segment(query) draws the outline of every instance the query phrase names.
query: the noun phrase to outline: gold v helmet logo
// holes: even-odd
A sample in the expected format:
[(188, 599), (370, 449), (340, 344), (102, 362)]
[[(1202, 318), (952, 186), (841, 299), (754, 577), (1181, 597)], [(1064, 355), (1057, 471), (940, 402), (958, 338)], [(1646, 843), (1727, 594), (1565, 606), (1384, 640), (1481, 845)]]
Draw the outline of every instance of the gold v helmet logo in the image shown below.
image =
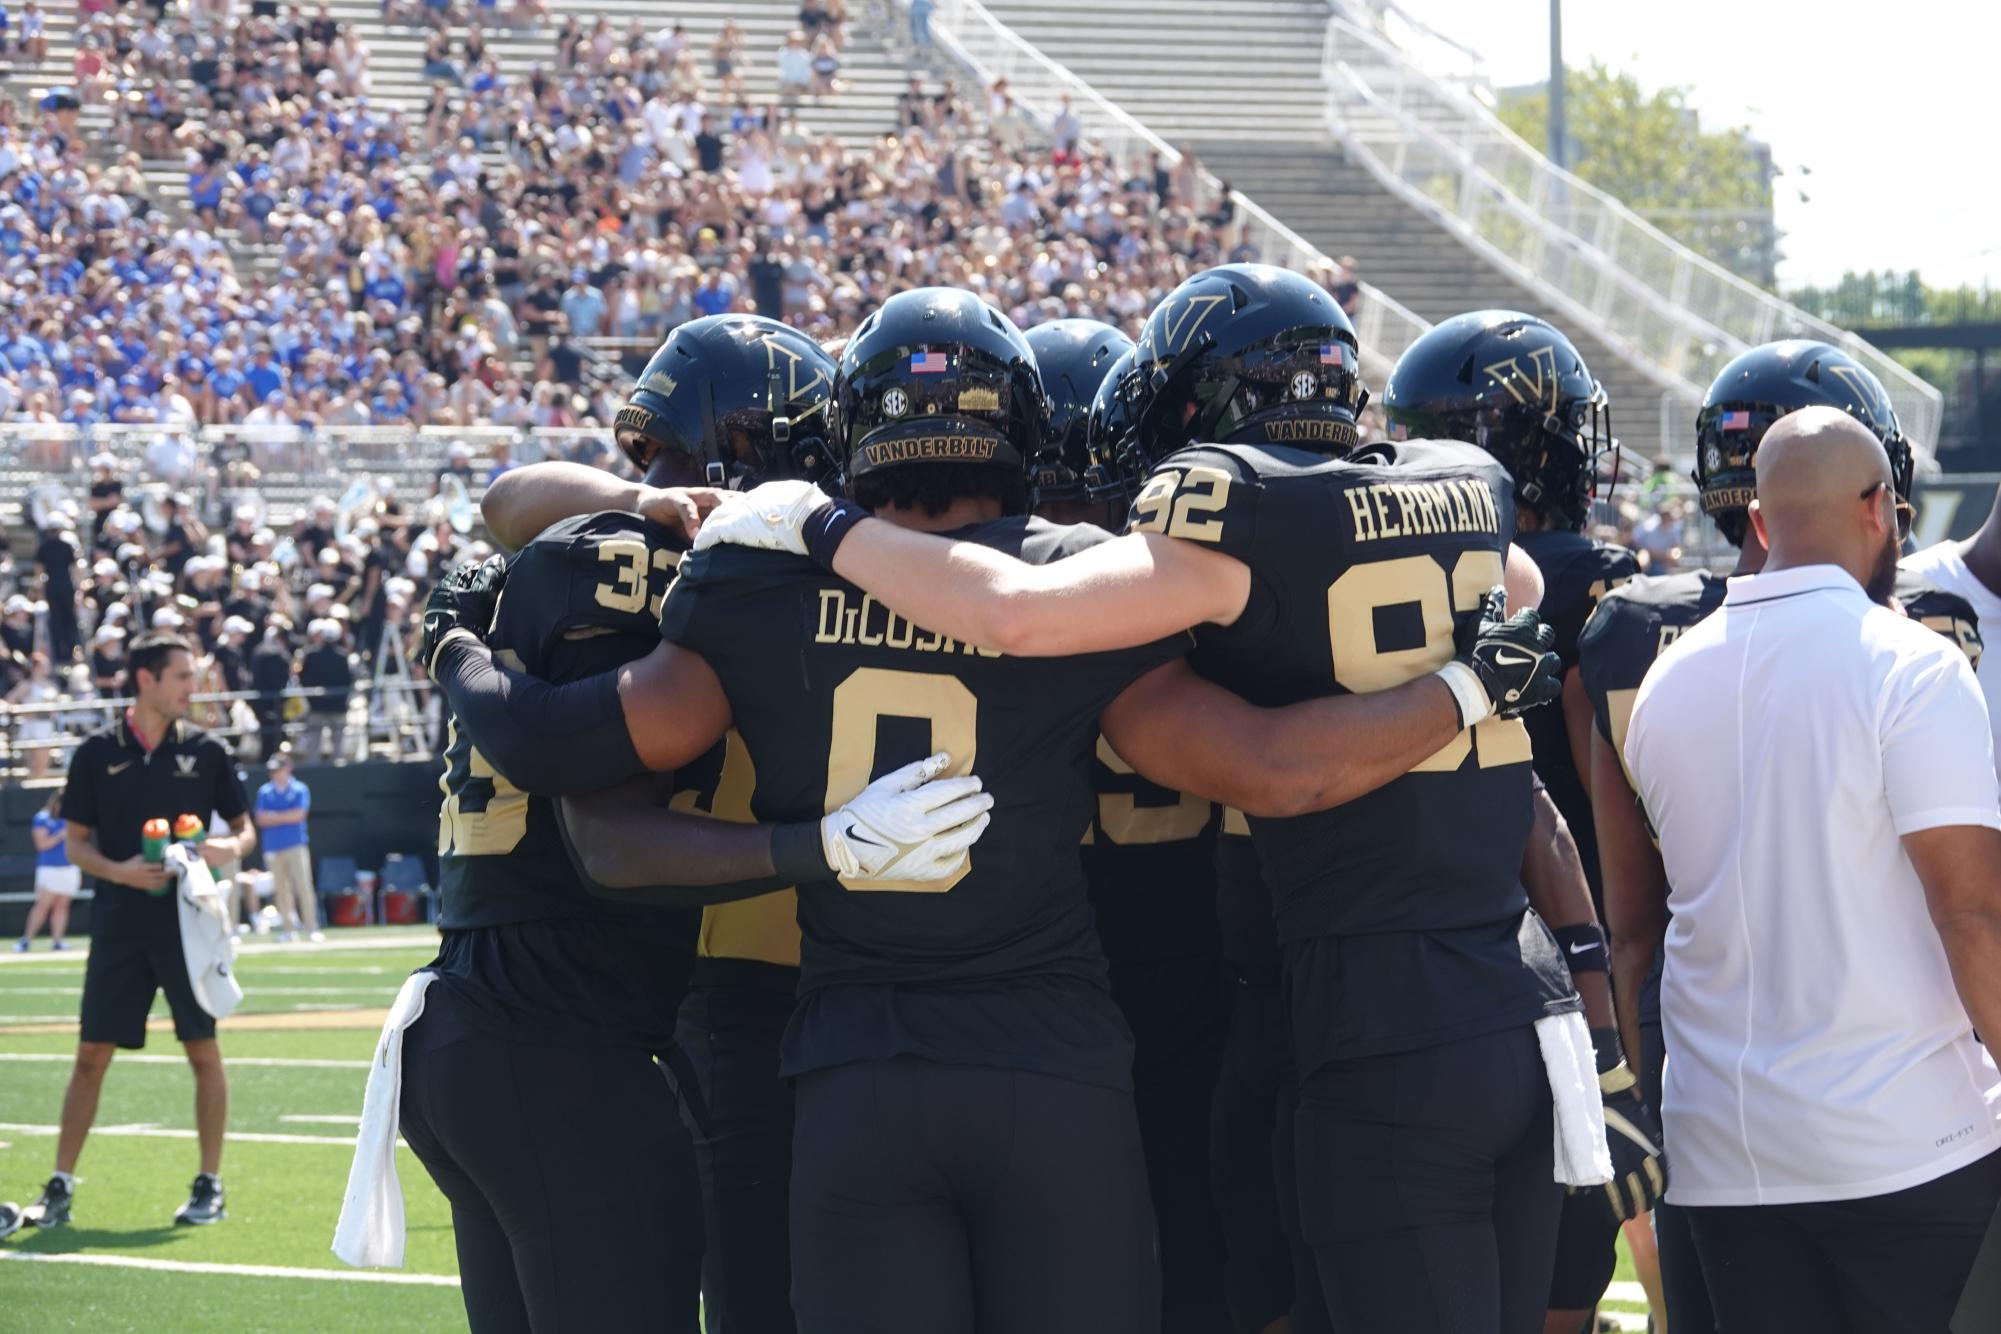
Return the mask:
[(1219, 305), (1229, 299), (1228, 294), (1190, 295), (1178, 311), (1172, 308), (1167, 310), (1161, 332), (1163, 345), (1155, 350), (1160, 357), (1173, 357), (1187, 348), (1204, 323)]
[(1539, 407), (1552, 414), (1556, 411), (1559, 392), (1559, 376), (1556, 364), (1556, 350), (1552, 347), (1542, 347), (1529, 352), (1527, 369), (1522, 366), (1520, 357), (1514, 357), (1482, 367), (1483, 371), (1498, 385), (1506, 390), (1517, 404)]
[(1888, 430), (1888, 422), (1881, 392), (1862, 368), (1850, 365), (1829, 365), (1824, 368), (1840, 380), (1853, 394), (1857, 404), (1866, 411), (1870, 419), (1867, 424), (1878, 430)]
[(800, 378), (801, 365), (804, 360), (803, 354), (786, 347), (773, 336), (768, 334), (762, 340), (767, 353), (767, 370), (776, 371), (780, 369), (780, 357), (784, 359), (787, 384), (787, 401), (795, 401), (829, 379), (824, 368), (812, 367), (812, 376), (802, 385)]

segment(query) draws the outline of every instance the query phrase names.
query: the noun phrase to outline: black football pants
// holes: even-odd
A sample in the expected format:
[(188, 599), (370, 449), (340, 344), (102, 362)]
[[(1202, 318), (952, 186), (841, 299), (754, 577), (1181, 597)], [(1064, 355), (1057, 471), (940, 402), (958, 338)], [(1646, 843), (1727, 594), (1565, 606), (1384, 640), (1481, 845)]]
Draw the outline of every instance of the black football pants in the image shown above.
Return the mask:
[(778, 1072), (780, 1040), (795, 1003), (797, 970), (748, 960), (704, 960), (697, 962), (697, 978), (719, 972), (704, 965), (730, 964), (740, 976), (696, 984), (681, 1005), (672, 1070), (692, 1135), (703, 1198), (706, 1243), (703, 1283), (707, 1334), (789, 1334), (795, 1328), (790, 1298), (788, 1199), (793, 1127), (793, 1092)]
[[(1663, 1293), (1671, 1334), (1716, 1334), (1717, 1323), (1686, 1210), (1663, 1201), (1652, 1210), (1662, 1279)], [(1642, 1095), (1658, 1116), (1661, 1106), (1661, 1089), (1665, 1058), (1664, 1033), (1659, 1023), (1641, 1025)]]
[(1543, 1325), (1563, 1190), (1554, 1182), (1551, 1091), (1532, 1024), (1511, 1029), (1417, 1050), (1325, 1063), (1302, 1081), (1295, 1124), (1300, 1213), (1304, 1236), (1314, 1251), (1333, 1326), (1340, 1331), (1395, 1331), (1399, 1334), (1538, 1334)]
[(1226, 1241), (1225, 1293), (1236, 1334), (1257, 1334), (1290, 1311), (1292, 1334), (1331, 1334), (1314, 1258), (1300, 1235), (1293, 1146), (1297, 1091), (1285, 1021), (1285, 1000), (1275, 987), (1238, 980), (1229, 1011), (1229, 1030), (1212, 1107), (1211, 1164), (1214, 1194)]
[(702, 1218), (691, 1148), (667, 1080), (646, 1052), (622, 1048), (536, 1045), (474, 1035), (435, 1049), (404, 1051), (401, 1132), (451, 1205), (466, 1313), (472, 1334), (642, 1331), (698, 1334)]
[(1224, 1249), (1221, 1225), (1212, 1191), (1210, 1161), (1211, 1105), (1218, 1078), (1227, 1021), (1220, 960), (1214, 955), (1114, 964), (1110, 972), (1112, 994), (1132, 1029), (1135, 1041), (1134, 1100), (1159, 1238), (1163, 1334), (1223, 1334), (1230, 1322), (1224, 1291)]
[(797, 1080), (792, 1209), (794, 1304), (802, 1334), (1158, 1334), (1160, 1279), (1142, 1147), (1130, 1094), (1039, 1073), (901, 1059), (851, 1064), (808, 1073)]
[(1715, 1307), (1717, 1329), (1724, 1334), (1762, 1334), (1776, 1330), (1809, 1330), (1834, 1334), (1945, 1334), (2001, 1195), (2001, 1151), (1935, 1180), (1891, 1194), (1845, 1201), (1742, 1207), (1690, 1207), (1686, 1210)]

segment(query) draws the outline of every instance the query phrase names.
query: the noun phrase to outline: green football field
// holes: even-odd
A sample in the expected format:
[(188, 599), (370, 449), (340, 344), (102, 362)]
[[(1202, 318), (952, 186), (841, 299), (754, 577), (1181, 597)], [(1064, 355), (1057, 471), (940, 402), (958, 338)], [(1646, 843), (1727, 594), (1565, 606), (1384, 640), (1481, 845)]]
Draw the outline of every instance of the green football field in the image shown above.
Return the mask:
[[(169, 1026), (150, 1029), (145, 1051), (119, 1055), (105, 1083), (97, 1124), (80, 1161), (74, 1223), (47, 1233), (25, 1228), (0, 1243), (0, 1329), (77, 1330), (93, 1334), (190, 1329), (212, 1334), (354, 1328), (377, 1332), (463, 1329), (448, 1208), (412, 1155), (398, 1152), (409, 1230), (405, 1269), (356, 1272), (335, 1259), (329, 1248), (348, 1170), (366, 1073), (383, 1013), (407, 973), (432, 957), (429, 929), (380, 928), (335, 933), (327, 945), (249, 946), (237, 962), (245, 1003), (220, 1031), (231, 1082), (230, 1135), (223, 1162), (230, 1218), (211, 1228), (179, 1228), (170, 1221), (197, 1169), (190, 1079)], [(56, 1125), (74, 1041), (83, 970), (82, 952), (48, 953), (45, 939), (31, 955), (0, 954), (0, 1198), (27, 1204), (51, 1171)], [(1606, 1308), (1624, 1327), (1644, 1329), (1643, 1304), (1622, 1251), (1617, 1300)]]

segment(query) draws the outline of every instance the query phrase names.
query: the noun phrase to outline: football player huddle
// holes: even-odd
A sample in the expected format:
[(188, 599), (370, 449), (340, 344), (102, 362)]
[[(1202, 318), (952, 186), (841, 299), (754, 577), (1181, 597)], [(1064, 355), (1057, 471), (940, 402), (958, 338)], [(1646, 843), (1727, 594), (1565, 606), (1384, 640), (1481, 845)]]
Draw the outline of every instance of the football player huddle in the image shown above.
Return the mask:
[[(453, 574), (426, 608), (426, 655), (451, 707), (440, 828), (443, 945), (401, 1021), (401, 1130), (451, 1204), (471, 1327), (998, 1333), (1584, 1329), (1610, 1278), (1618, 1229), (1658, 1203), (1669, 1171), (1650, 1110), (1662, 1054), (1651, 980), (1663, 928), (1662, 877), (1616, 754), (1625, 708), (1658, 647), (1717, 604), (1723, 582), (1699, 573), (1638, 580), (1631, 554), (1582, 535), (1594, 496), (1616, 472), (1607, 401), (1572, 343), (1541, 319), (1489, 310), (1439, 324), (1400, 359), (1384, 392), (1391, 439), (1364, 439), (1360, 350), (1348, 319), (1320, 286), (1279, 268), (1230, 264), (1191, 277), (1152, 312), (1137, 343), (1091, 320), (1020, 330), (972, 293), (932, 287), (890, 297), (836, 353), (769, 319), (723, 315), (682, 325), (650, 360), (616, 426), (641, 483), (555, 463), (505, 473), (486, 494), (486, 522), (513, 556)], [(1700, 419), (1703, 505), (1741, 545), (1759, 437), (1793, 408), (1832, 402), (1877, 430), (1907, 498), (1911, 457), (1875, 380), (1832, 347), (1796, 342), (1751, 350), (1720, 376)], [(1965, 604), (1909, 586), (1905, 608), (1977, 648)], [(1694, 1264), (1663, 1225), (1661, 1261), (1670, 1289)]]

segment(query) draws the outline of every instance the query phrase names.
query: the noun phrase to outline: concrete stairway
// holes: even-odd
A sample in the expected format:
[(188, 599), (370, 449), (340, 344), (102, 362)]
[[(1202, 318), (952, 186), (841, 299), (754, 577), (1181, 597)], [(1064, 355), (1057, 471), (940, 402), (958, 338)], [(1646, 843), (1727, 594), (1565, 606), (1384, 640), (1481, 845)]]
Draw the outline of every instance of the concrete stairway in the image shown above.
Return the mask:
[[(1320, 51), (1329, 8), (1324, 0), (1235, 0), (1221, 7), (1208, 0), (1112, 0), (1086, 11), (1056, 0), (985, 0), (993, 15), (1177, 147), (1197, 153), (1205, 165), (1330, 256), (1355, 256), (1360, 275), (1418, 314), (1434, 322), (1474, 308), (1517, 308), (1549, 319), (1574, 339), (1611, 396), (1617, 430), (1628, 446), (1650, 457), (1662, 451), (1662, 396), (1675, 384), (1655, 368), (1591, 336), (1536, 292), (1517, 282), (1347, 159), (1325, 127)], [(1665, 444), (1685, 452), (1690, 442), (1674, 439)]]

